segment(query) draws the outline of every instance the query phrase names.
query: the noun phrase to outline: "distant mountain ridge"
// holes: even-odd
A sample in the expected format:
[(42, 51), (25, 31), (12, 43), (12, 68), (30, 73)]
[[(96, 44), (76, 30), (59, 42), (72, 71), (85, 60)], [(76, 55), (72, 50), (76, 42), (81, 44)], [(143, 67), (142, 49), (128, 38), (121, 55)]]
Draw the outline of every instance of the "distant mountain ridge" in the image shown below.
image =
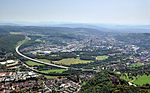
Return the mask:
[(55, 34), (56, 35), (68, 33), (71, 34), (88, 33), (95, 34), (101, 33), (103, 32), (97, 29), (89, 28), (77, 28), (63, 27), (48, 27), (34, 26), (0, 26), (0, 33), (5, 33), (7, 34), (11, 32), (21, 32), (30, 34), (33, 33), (31, 34), (35, 33), (39, 33), (39, 34), (41, 33), (47, 35), (49, 34), (50, 36), (50, 34), (53, 35)]
[(150, 25), (123, 25), (107, 24), (90, 24), (84, 23), (86, 24), (82, 23), (57, 23), (54, 22), (50, 23), (30, 23), (32, 24), (28, 23), (19, 23), (21, 24), (17, 23), (19, 24), (15, 23), (0, 23), (0, 26), (33, 26), (48, 27), (62, 27), (77, 28), (84, 28), (95, 29), (105, 32), (121, 33), (150, 33)]

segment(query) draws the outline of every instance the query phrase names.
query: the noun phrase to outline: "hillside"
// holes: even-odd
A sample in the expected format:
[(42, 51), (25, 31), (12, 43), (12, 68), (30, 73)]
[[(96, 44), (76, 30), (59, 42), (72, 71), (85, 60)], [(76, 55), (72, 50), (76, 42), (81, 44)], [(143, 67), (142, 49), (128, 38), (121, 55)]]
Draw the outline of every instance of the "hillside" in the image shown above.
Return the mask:
[(149, 88), (145, 87), (147, 86), (139, 87), (130, 86), (129, 87), (128, 82), (125, 81), (120, 79), (118, 76), (119, 75), (114, 74), (113, 72), (107, 71), (104, 71), (97, 73), (94, 78), (93, 78), (90, 80), (84, 85), (82, 87), (80, 91), (80, 93), (149, 93)]
[(0, 38), (0, 49), (1, 51), (10, 52), (15, 51), (15, 48), (17, 44), (17, 42), (23, 40), (25, 37), (21, 35), (1, 35)]

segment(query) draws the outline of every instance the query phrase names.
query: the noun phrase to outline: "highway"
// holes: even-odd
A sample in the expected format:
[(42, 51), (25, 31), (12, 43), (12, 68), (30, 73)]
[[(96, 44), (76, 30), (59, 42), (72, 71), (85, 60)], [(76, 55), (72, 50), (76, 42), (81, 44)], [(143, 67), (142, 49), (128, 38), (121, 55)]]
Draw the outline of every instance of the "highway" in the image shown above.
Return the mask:
[(49, 63), (47, 63), (34, 59), (24, 55), (23, 54), (19, 52), (19, 48), (23, 43), (19, 45), (18, 45), (15, 50), (16, 50), (17, 54), (18, 54), (23, 57), (30, 60), (35, 62), (40, 63), (47, 65), (56, 67), (64, 69), (68, 69), (69, 67), (58, 65), (53, 64)]

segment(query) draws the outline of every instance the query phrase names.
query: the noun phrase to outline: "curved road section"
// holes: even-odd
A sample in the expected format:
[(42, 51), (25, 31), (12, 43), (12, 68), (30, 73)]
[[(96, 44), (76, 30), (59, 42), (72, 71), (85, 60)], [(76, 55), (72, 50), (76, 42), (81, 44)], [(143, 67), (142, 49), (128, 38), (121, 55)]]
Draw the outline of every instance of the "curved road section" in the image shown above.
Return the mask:
[(23, 44), (19, 45), (16, 47), (16, 52), (21, 56), (25, 58), (35, 62), (40, 63), (47, 65), (56, 67), (66, 69), (68, 69), (68, 67), (64, 66), (57, 65), (49, 63), (46, 63), (32, 58), (26, 56), (19, 52), (19, 47)]

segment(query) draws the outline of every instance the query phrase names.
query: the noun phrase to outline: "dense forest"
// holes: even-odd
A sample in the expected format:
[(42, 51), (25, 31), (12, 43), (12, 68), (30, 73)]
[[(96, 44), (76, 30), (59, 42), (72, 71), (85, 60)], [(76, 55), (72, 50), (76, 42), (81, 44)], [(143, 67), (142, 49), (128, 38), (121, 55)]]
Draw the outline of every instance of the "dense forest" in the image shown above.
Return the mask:
[(1, 35), (0, 38), (0, 51), (1, 51), (5, 52), (3, 51), (7, 52), (11, 52), (15, 51), (15, 48), (17, 44), (17, 42), (25, 39), (25, 36), (21, 35)]
[(148, 85), (143, 85), (142, 87), (138, 87), (130, 86), (129, 87), (128, 82), (125, 81), (120, 79), (118, 75), (113, 73), (114, 72), (106, 71), (102, 71), (98, 73), (97, 73), (94, 78), (93, 78), (90, 80), (84, 85), (82, 87), (80, 91), (80, 93), (149, 93), (150, 91), (149, 87), (150, 89), (150, 86)]

